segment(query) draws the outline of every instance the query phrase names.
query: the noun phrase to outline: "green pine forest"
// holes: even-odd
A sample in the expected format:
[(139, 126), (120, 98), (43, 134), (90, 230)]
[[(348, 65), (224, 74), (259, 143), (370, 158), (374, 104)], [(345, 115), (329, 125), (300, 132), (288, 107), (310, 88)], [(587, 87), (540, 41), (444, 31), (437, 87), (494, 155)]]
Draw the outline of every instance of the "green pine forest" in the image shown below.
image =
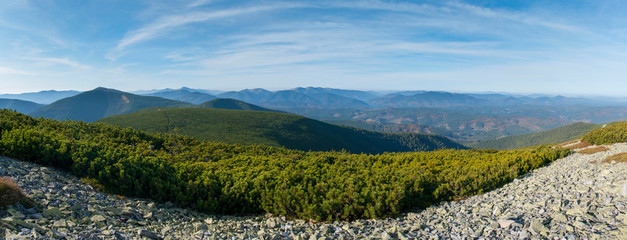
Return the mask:
[(592, 131), (583, 136), (583, 140), (589, 143), (597, 145), (606, 144), (611, 144), (618, 143), (627, 142), (627, 120), (622, 122), (616, 122), (609, 124), (605, 125), (598, 129)]
[(189, 136), (202, 140), (238, 144), (261, 144), (271, 146), (277, 146), (306, 151), (311, 150), (316, 151), (345, 150), (352, 153), (372, 153), (422, 151), (428, 151), (447, 148), (462, 149), (467, 148), (445, 137), (427, 134), (407, 133), (385, 133), (334, 125), (292, 114), (273, 112), (218, 109), (208, 108), (146, 108), (130, 114), (113, 116), (97, 121), (122, 127), (128, 127), (153, 133), (168, 133)]
[(569, 154), (570, 150), (545, 146), (503, 151), (491, 150), (440, 150), (429, 152), (414, 152), (374, 154), (351, 154), (345, 151), (302, 151), (262, 145), (240, 145), (201, 141), (190, 137), (168, 134), (154, 134), (128, 128), (122, 128), (100, 123), (88, 123), (77, 121), (61, 121), (32, 117), (7, 110), (0, 110), (0, 155), (64, 169), (83, 179), (103, 187), (107, 192), (135, 197), (145, 197), (161, 202), (169, 201), (177, 205), (213, 214), (238, 214), (269, 213), (307, 220), (347, 220), (393, 216), (411, 208), (424, 207), (442, 201), (462, 198), (482, 193), (499, 187), (523, 174)]

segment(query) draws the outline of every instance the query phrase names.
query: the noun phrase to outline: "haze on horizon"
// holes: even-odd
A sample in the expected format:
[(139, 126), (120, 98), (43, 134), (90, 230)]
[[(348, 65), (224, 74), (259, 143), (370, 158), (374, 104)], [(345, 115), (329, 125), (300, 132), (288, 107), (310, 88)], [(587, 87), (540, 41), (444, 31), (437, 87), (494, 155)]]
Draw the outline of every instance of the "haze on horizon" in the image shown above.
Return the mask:
[(551, 94), (625, 96), (627, 67), (627, 2), (615, 0), (601, 1), (460, 1), (243, 1), (208, 0), (186, 1), (59, 1), (24, 0), (2, 3), (0, 11), (0, 93), (16, 93), (55, 89), (89, 90), (100, 86), (129, 91), (138, 90), (185, 87), (224, 90), (239, 90), (247, 88), (264, 88), (273, 90), (312, 86), (364, 90), (437, 90), (457, 92), (476, 92), (547, 93)]

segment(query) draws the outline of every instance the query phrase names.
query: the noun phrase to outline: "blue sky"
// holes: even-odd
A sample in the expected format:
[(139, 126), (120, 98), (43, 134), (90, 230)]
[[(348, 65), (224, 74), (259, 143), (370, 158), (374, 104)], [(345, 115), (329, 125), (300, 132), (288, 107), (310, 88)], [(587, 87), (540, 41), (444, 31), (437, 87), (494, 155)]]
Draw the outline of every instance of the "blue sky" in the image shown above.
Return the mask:
[(0, 93), (9, 93), (57, 89), (89, 90), (99, 86), (129, 90), (190, 87), (208, 89), (235, 90), (260, 87), (272, 90), (311, 86), (369, 90), (440, 90), (462, 92), (499, 91), (503, 92), (572, 94), (624, 96), (627, 89), (627, 7), (626, 1), (486, 1), (264, 1), (180, 0), (158, 1), (135, 1), (121, 0), (85, 1), (11, 0), (0, 5)]

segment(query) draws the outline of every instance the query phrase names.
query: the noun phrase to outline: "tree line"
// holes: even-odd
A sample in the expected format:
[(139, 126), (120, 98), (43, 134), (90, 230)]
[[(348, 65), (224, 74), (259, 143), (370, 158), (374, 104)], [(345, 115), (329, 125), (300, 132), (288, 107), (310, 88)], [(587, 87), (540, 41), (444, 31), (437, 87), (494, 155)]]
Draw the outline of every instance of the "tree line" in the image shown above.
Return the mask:
[(77, 121), (59, 121), (32, 117), (8, 110), (0, 110), (0, 155), (64, 169), (79, 177), (101, 185), (109, 192), (134, 197), (145, 197), (161, 202), (172, 202), (182, 207), (187, 207), (213, 214), (248, 214), (265, 212), (308, 220), (347, 220), (393, 216), (410, 208), (425, 207), (437, 202), (476, 195), (497, 188), (521, 175), (552, 161), (570, 154), (570, 150), (545, 146), (505, 151), (487, 150), (441, 150), (430, 152), (412, 152), (376, 154), (353, 154), (343, 151), (302, 151), (259, 145), (236, 145), (201, 141), (188, 137), (165, 134), (154, 134), (97, 123), (88, 123)]

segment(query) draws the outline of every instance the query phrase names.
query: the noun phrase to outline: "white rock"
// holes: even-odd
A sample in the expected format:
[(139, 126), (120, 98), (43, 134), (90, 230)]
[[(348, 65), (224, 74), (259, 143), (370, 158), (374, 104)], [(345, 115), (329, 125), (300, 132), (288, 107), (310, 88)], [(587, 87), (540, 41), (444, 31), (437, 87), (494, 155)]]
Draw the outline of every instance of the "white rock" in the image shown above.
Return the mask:
[(498, 223), (500, 227), (505, 229), (509, 228), (510, 225), (515, 222), (515, 221), (507, 219), (500, 219), (502, 220), (498, 220)]

